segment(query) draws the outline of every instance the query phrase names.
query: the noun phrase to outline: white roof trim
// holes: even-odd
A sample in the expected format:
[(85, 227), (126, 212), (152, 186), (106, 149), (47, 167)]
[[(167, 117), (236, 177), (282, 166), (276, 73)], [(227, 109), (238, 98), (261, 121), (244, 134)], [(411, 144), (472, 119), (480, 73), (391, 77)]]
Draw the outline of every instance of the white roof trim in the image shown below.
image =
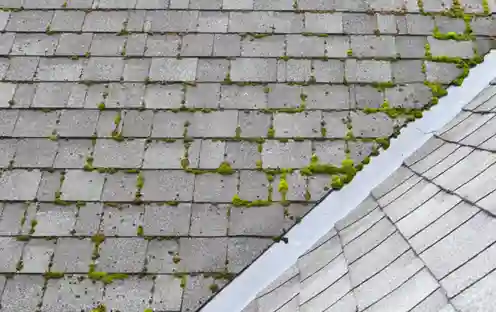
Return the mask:
[(496, 49), (487, 54), (483, 63), (472, 69), (461, 87), (451, 87), (447, 96), (440, 99), (439, 103), (429, 111), (424, 113), (424, 117), (415, 121), (402, 130), (398, 138), (391, 141), (390, 149), (381, 152), (379, 156), (372, 158), (371, 162), (354, 178), (352, 182), (337, 192), (333, 192), (307, 214), (300, 224), (295, 225), (285, 236), (289, 239), (289, 244), (279, 243), (273, 245), (219, 293), (203, 308), (201, 312), (217, 312), (221, 311), (238, 312), (242, 311), (257, 295), (261, 291), (293, 265), (298, 259), (304, 253), (333, 227), (335, 223), (344, 217), (355, 208), (369, 195), (371, 191), (400, 167), (404, 160), (424, 144), (433, 134), (454, 118), (460, 111), (467, 104), (489, 85), (496, 75)]

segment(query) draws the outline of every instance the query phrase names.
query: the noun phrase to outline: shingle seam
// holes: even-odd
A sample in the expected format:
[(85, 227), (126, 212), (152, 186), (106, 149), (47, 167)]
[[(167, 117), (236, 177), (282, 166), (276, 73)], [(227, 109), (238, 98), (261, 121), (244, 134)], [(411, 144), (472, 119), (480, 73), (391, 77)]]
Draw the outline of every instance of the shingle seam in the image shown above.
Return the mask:
[[(447, 189), (433, 181), (433, 179), (428, 178), (414, 171), (416, 175), (420, 176), (421, 178), (434, 185), (438, 187), (445, 192), (456, 196), (462, 200), (462, 201), (483, 211), (489, 215), (496, 218), (496, 214), (478, 205), (474, 202), (465, 198), (457, 193), (456, 192), (459, 188), (473, 180), (473, 178), (470, 180), (466, 182), (459, 187), (452, 191), (452, 190)], [(496, 164), (496, 160), (491, 164), (490, 164), (486, 169)], [(474, 177), (474, 178), (483, 173), (485, 171), (483, 171)], [(485, 196), (478, 200), (480, 201), (485, 197), (490, 194), (488, 194)]]
[[(407, 189), (406, 189), (395, 197), (387, 204), (383, 207), (385, 207), (389, 205), (405, 194), (413, 188), (419, 183), (420, 183), (420, 180), (413, 184)], [(408, 178), (408, 179), (397, 185), (393, 188), (387, 193), (383, 195), (379, 198), (374, 198), (377, 202), (385, 196), (398, 188), (403, 185), (414, 176), (412, 174), (412, 176)]]
[(339, 256), (343, 255), (343, 254), (342, 250), (338, 255), (334, 257), (329, 261), (327, 262), (323, 265), (319, 269), (308, 276), (300, 281), (301, 284), (313, 276), (317, 274), (322, 271), (325, 267), (338, 258)]
[[(413, 279), (419, 272), (425, 269), (425, 267), (421, 267), (416, 271), (409, 277), (404, 281), (398, 285), (393, 289), (372, 303), (360, 310), (365, 312), (376, 304), (378, 303), (385, 298), (393, 293), (397, 290), (402, 286)], [(429, 296), (423, 299), (424, 300)]]
[[(475, 152), (475, 149), (472, 149), (469, 153), (457, 161), (449, 167), (443, 171), (434, 176), (430, 179), (426, 178), (427, 179), (431, 182), (443, 174), (450, 169), (454, 167), (462, 161), (464, 160)], [(441, 164), (442, 160), (435, 165), (427, 170), (426, 170), (422, 172), (418, 172), (411, 168), (409, 168), (419, 176), (424, 177), (423, 175), (432, 169), (434, 169), (437, 165)], [(463, 146), (458, 146), (458, 148), (454, 150), (451, 154), (446, 157), (443, 161), (445, 160), (454, 153), (459, 150)]]
[[(368, 212), (364, 215), (359, 217), (358, 219), (347, 225), (341, 229), (339, 231), (342, 231), (350, 227), (364, 219), (364, 218), (368, 216), (377, 209), (377, 207)], [(338, 230), (336, 228), (336, 231), (338, 231)]]
[[(444, 131), (440, 132), (441, 135), (457, 127), (457, 126), (461, 124), (468, 119), (471, 115), (472, 114), (467, 114), (467, 115), (464, 119), (457, 121), (459, 122), (455, 124), (450, 127), (451, 128), (444, 129)], [(460, 113), (463, 113), (463, 107), (462, 110)]]
[[(422, 171), (420, 172), (423, 173), (424, 173), (432, 169), (436, 166), (443, 162), (445, 160), (451, 155), (458, 151), (461, 147), (462, 146), (457, 146), (452, 152), (428, 167)], [(413, 169), (413, 165), (412, 165), (408, 168), (412, 171), (416, 173), (418, 172)], [(444, 146), (444, 144), (451, 144), (450, 142), (446, 142), (442, 145)], [(404, 162), (403, 164), (406, 166), (406, 165)]]
[[(477, 146), (450, 140), (436, 135), (436, 138), (443, 140), (445, 142), (453, 144), (457, 144), (463, 147), (469, 147), (477, 150), (494, 153), (495, 151)], [(490, 140), (496, 137), (496, 135), (493, 135), (493, 136), (484, 141), (479, 145), (481, 145)]]
[[(390, 220), (392, 222), (400, 236), (404, 239), (417, 259), (418, 259), (422, 262), (423, 266), (428, 272), (431, 276), (437, 282), (439, 286), (442, 290), (446, 297), (447, 297), (447, 291), (442, 286), (439, 281), (435, 276), (432, 271), (425, 262), (420, 256), (420, 255), (411, 245), (409, 241), (397, 227), (395, 223), (386, 215)], [(381, 207), (380, 203), (378, 207)]]
[[(423, 303), (427, 300), (435, 293), (440, 290), (442, 291), (443, 290), (439, 287), (438, 287), (430, 293), (422, 300), (417, 303), (417, 304), (407, 311), (407, 312), (411, 312), (413, 311)], [(447, 298), (446, 296), (447, 300), (450, 300)]]
[[(458, 139), (461, 141), (465, 139), (471, 135), (475, 133), (475, 132), (483, 127), (493, 119), (494, 119), (494, 115), (493, 117), (489, 119), (482, 124), (471, 132), (460, 138)], [(486, 114), (482, 114), (474, 112), (469, 112), (472, 114), (469, 116), (476, 115), (488, 115), (491, 113)], [(442, 134), (434, 134), (435, 137), (441, 137), (443, 136), (443, 132)], [(496, 115), (496, 114), (492, 113), (495, 115)]]
[(492, 51), (485, 56), (483, 65), (479, 65), (472, 69), (464, 83), (462, 88), (451, 87), (447, 97), (441, 98), (438, 105), (434, 106), (420, 118), (402, 130), (398, 138), (392, 140), (390, 148), (372, 160), (355, 178), (351, 183), (338, 192), (332, 192), (327, 196), (321, 199), (317, 205), (304, 217), (302, 221), (283, 236), (289, 240), (289, 244), (275, 244), (259, 257), (242, 273), (203, 307), (202, 312), (230, 311), (235, 312), (240, 311), (256, 297), (256, 293), (267, 286), (289, 267), (294, 264), (301, 255), (320, 238), (328, 232), (332, 226), (360, 204), (369, 195), (371, 191), (402, 165), (404, 160), (413, 153), (432, 137), (432, 132), (439, 130), (457, 115), (463, 107), (494, 79), (494, 73), (487, 70), (496, 66), (496, 52)]
[(290, 277), (285, 281), (276, 287), (267, 292), (260, 296), (257, 296), (257, 299), (260, 299), (272, 293), (285, 285), (299, 276), (299, 273), (295, 275)]
[[(493, 272), (496, 271), (496, 267), (495, 267), (479, 278), (460, 290), (452, 296), (451, 297), (450, 299), (454, 299), (455, 297), (459, 295), (484, 278), (488, 275), (489, 275)], [(452, 271), (441, 279), (441, 280), (445, 278), (454, 272), (462, 267), (466, 264), (474, 259), (488, 249), (495, 245), (496, 245), (496, 241), (495, 241), (483, 249), (478, 253), (470, 258), (465, 262), (458, 266)]]
[[(378, 223), (383, 220), (385, 216), (382, 216), (379, 220), (370, 225), (370, 226), (357, 236), (352, 239), (345, 244), (344, 243), (343, 248), (347, 246), (354, 241), (356, 241), (358, 239), (367, 232)], [(374, 209), (375, 210), (379, 208)]]
[(280, 309), (282, 309), (289, 303), (297, 297), (299, 296), (299, 293), (296, 294), (284, 303), (273, 312), (277, 312), (282, 310)]
[(440, 188), (436, 193), (432, 195), (413, 208), (412, 209), (412, 210), (407, 213), (396, 220), (396, 224), (397, 223), (411, 215), (418, 209), (423, 205), (435, 197), (439, 194), (441, 194), (442, 190)]
[[(310, 249), (299, 257), (299, 259), (300, 259), (316, 250), (328, 242), (332, 239), (336, 237), (337, 234), (335, 234), (323, 242), (313, 247), (315, 248)], [(337, 233), (337, 228), (336, 231)]]
[(341, 275), (333, 282), (322, 290), (320, 291), (316, 294), (305, 301), (300, 303), (300, 306), (302, 306), (307, 303), (308, 303), (323, 293), (331, 287), (336, 284), (348, 275), (348, 272), (346, 272)]
[(393, 232), (389, 234), (383, 239), (374, 246), (369, 250), (363, 254), (361, 255), (357, 258), (349, 263), (349, 265), (353, 265), (356, 262), (363, 258), (367, 255), (373, 251), (377, 248), (388, 239), (396, 233), (396, 231), (393, 231)]
[[(340, 297), (333, 303), (329, 306), (325, 308), (326, 309), (321, 312), (328, 312), (329, 310), (330, 309), (340, 302), (343, 298), (350, 294), (353, 296), (355, 296), (352, 289), (350, 290)], [(358, 307), (356, 307), (357, 310), (355, 311), (358, 311)]]

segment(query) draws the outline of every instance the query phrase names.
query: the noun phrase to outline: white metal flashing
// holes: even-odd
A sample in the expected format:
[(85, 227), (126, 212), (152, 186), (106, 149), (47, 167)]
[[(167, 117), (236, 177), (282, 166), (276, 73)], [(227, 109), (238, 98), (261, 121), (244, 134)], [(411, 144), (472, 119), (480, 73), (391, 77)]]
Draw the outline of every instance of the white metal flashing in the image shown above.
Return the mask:
[(461, 87), (450, 87), (448, 95), (440, 99), (439, 103), (430, 110), (424, 113), (423, 118), (416, 120), (403, 129), (397, 139), (393, 139), (388, 150), (381, 152), (379, 156), (372, 158), (371, 162), (354, 178), (352, 182), (339, 191), (332, 192), (307, 214), (300, 223), (294, 226), (285, 236), (290, 240), (288, 244), (280, 243), (274, 244), (218, 294), (200, 311), (205, 312), (240, 312), (266, 287), (290, 267), (315, 243), (333, 227), (335, 223), (344, 217), (364, 200), (369, 195), (371, 191), (400, 167), (404, 160), (424, 144), (432, 136), (435, 131), (439, 130), (456, 116), (466, 104), (491, 83), (496, 76), (496, 49), (485, 56), (484, 62), (472, 69)]

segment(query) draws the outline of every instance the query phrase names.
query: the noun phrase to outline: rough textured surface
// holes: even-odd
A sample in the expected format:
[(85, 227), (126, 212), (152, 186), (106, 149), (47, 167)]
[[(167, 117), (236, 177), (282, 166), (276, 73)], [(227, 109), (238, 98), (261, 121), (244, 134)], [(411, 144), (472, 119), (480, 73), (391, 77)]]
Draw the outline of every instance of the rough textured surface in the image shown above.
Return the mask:
[[(496, 86), (490, 86), (465, 107), (463, 112), (415, 153), (392, 175), (372, 192), (369, 197), (347, 216), (338, 222), (322, 240), (300, 257), (296, 264), (259, 294), (246, 310), (252, 312), (283, 311), (287, 312), (308, 311), (456, 311), (465, 312), (494, 310), (496, 306), (494, 302), (496, 258), (496, 206), (495, 202), (496, 186), (496, 146), (491, 144), (495, 136)], [(454, 161), (450, 160), (457, 150), (467, 148), (469, 152)], [(440, 157), (440, 150), (452, 150)], [(432, 170), (437, 174), (429, 175)]]
[[(492, 1), (419, 1), (221, 0), (4, 0), (0, 2), (0, 250), (4, 256), (0, 262), (0, 300), (3, 311), (86, 311), (101, 305), (111, 310), (197, 311), (214, 294), (292, 226), (330, 189), (340, 189), (394, 136), (409, 121), (421, 117), (421, 110), (435, 104), (450, 82), (458, 83), (491, 47), (490, 37), (495, 35)], [(485, 155), (476, 155), (479, 172), (484, 171)], [(349, 253), (358, 258), (368, 251), (359, 246)], [(463, 183), (452, 176), (447, 177), (451, 189)], [(389, 225), (381, 222), (380, 234), (389, 233)], [(350, 286), (342, 279), (336, 286), (342, 291)], [(484, 132), (468, 141), (482, 140)], [(492, 171), (479, 178), (482, 184)]]

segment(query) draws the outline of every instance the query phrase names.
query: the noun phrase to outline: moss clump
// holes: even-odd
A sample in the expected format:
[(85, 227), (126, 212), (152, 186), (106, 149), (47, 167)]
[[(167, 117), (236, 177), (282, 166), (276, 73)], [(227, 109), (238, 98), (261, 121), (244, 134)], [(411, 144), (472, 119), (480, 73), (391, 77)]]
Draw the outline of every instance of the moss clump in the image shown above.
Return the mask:
[(216, 172), (222, 175), (231, 175), (235, 172), (234, 171), (229, 163), (230, 162), (223, 161), (217, 169)]
[(64, 277), (64, 273), (62, 272), (45, 272), (43, 275), (45, 279), (59, 279)]
[(217, 284), (213, 283), (209, 286), (210, 291), (213, 293), (215, 293), (219, 291), (219, 286)]
[(178, 256), (180, 255), (175, 254), (172, 259), (173, 263), (178, 264), (181, 260), (182, 259)]
[(139, 225), (137, 228), (137, 236), (143, 237), (144, 235), (144, 229), (142, 225)]
[(106, 107), (104, 102), (99, 102), (101, 103), (97, 104), (97, 108), (101, 111), (103, 111)]
[(274, 138), (275, 136), (275, 131), (274, 127), (271, 126), (268, 130), (267, 137), (270, 138)]
[(237, 193), (235, 196), (234, 194), (232, 201), (232, 205), (236, 207), (258, 207), (269, 206), (273, 203), (272, 202), (271, 200), (260, 200), (250, 201), (241, 199)]
[(20, 236), (16, 236), (16, 240), (19, 241), (29, 241), (31, 237), (32, 236), (26, 235), (18, 235)]
[(290, 58), (289, 56), (285, 55), (284, 56), (280, 56), (279, 59), (287, 62)]
[(94, 160), (93, 156), (87, 156), (86, 159), (85, 163), (84, 161), (84, 165), (83, 169), (86, 171), (94, 171), (92, 170), (96, 168), (93, 167), (93, 160)]
[(105, 238), (105, 236), (103, 234), (99, 233), (94, 235), (91, 237), (92, 242), (99, 245), (104, 242)]
[(278, 191), (281, 195), (282, 201), (286, 201), (286, 196), (289, 188), (288, 184), (286, 180), (286, 172), (283, 172), (280, 177), (280, 179), (278, 187)]
[(352, 49), (348, 49), (346, 53), (348, 57), (349, 55), (349, 57), (353, 56), (353, 52)]
[(92, 309), (92, 311), (90, 312), (106, 312), (107, 310), (105, 305), (101, 304), (99, 304), (96, 308)]
[(340, 176), (338, 175), (333, 175), (331, 179), (331, 186), (334, 190), (338, 190), (342, 188), (344, 186), (344, 182), (342, 181)]
[(271, 88), (267, 86), (265, 88), (264, 86), (263, 92), (267, 94), (271, 92)]
[(372, 86), (380, 91), (384, 91), (389, 88), (392, 88), (396, 85), (391, 81), (387, 81), (389, 82), (376, 82), (372, 84)]

